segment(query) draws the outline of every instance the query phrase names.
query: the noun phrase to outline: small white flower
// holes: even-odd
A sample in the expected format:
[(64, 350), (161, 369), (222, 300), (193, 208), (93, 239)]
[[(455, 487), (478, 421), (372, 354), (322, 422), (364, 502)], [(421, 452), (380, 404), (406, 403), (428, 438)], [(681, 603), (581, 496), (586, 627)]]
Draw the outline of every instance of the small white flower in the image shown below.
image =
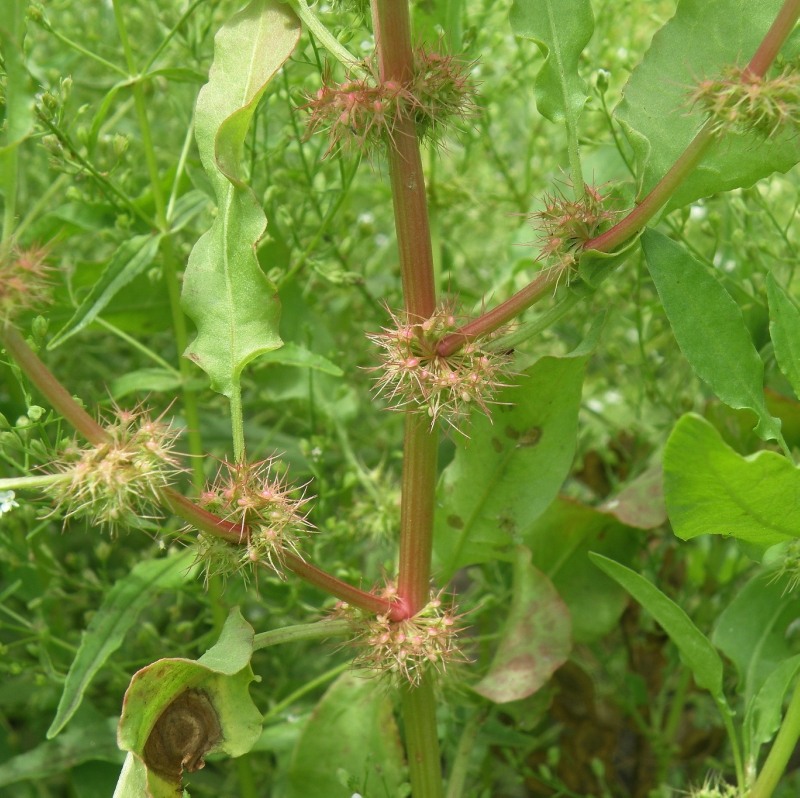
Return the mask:
[(12, 491), (0, 491), (0, 516), (11, 511), (12, 509), (20, 507), (19, 505), (15, 500), (15, 493)]

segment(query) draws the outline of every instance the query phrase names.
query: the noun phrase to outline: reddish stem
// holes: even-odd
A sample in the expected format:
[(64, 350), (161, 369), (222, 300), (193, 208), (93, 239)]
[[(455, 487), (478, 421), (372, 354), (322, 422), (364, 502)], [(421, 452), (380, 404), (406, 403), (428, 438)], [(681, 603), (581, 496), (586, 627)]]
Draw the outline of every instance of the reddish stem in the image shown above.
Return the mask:
[(93, 444), (100, 444), (110, 439), (104, 428), (85, 411), (53, 375), (28, 345), (17, 329), (7, 322), (0, 328), (0, 338), (7, 351), (22, 369), (33, 384), (47, 399), (53, 408), (63, 417), (68, 420), (77, 431)]
[[(622, 220), (604, 233), (586, 242), (583, 247), (587, 251), (611, 252), (621, 246), (644, 227), (666, 203), (681, 183), (696, 167), (714, 139), (715, 123), (710, 119), (696, 135), (673, 165), (642, 201)], [(438, 348), (439, 355), (446, 356), (452, 354), (467, 342), (494, 331), (544, 296), (550, 284), (544, 273), (499, 306), (475, 319), (443, 339)], [(800, 16), (800, 0), (786, 0), (748, 66), (748, 70), (761, 78), (771, 65)]]
[(785, 0), (784, 4), (763, 40), (748, 65), (748, 70), (759, 77), (763, 77), (777, 56), (781, 48), (792, 31), (800, 15), (800, 0)]

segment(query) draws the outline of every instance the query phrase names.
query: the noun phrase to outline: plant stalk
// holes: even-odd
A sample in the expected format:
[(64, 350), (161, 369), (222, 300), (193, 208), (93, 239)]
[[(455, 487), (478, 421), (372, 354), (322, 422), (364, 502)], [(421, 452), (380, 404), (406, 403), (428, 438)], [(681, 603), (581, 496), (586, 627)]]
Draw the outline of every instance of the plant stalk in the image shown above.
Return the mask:
[(444, 798), (441, 770), (440, 752), (435, 713), (436, 702), (430, 674), (426, 674), (419, 686), (402, 690), (402, 709), (412, 794), (413, 798)]
[(790, 758), (800, 738), (800, 680), (796, 685), (788, 708), (780, 729), (762, 769), (752, 789), (747, 798), (770, 798), (784, 773)]

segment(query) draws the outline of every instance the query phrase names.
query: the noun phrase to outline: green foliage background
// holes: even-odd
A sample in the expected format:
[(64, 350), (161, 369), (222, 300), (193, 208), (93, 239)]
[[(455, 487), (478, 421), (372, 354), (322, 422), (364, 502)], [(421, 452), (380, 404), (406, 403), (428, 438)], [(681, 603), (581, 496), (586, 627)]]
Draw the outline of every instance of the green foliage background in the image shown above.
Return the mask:
[[(575, 617), (572, 662), (534, 697), (489, 709), (455, 680), (441, 714), (445, 755), (451, 758), (474, 710), (481, 708), (472, 757), (471, 795), (663, 796), (697, 782), (727, 758), (718, 720), (652, 619), (626, 604), (621, 590), (587, 564), (587, 548), (629, 563), (671, 595), (701, 629), (709, 629), (750, 575), (750, 561), (734, 542), (701, 537), (688, 543), (675, 540), (648, 489), (670, 431), (683, 412), (697, 412), (742, 456), (761, 447), (750, 411), (729, 409), (714, 398), (683, 358), (642, 257), (636, 255), (577, 310), (518, 350), (519, 358), (570, 353), (585, 339), (596, 316), (606, 314), (602, 339), (587, 360), (575, 461), (555, 505), (525, 528), (525, 542)], [(60, 0), (44, 7), (47, 27), (29, 21), (25, 47), (29, 94), (42, 114), (20, 148), (19, 242), (49, 242), (55, 267), (45, 360), (73, 393), (100, 410), (141, 401), (191, 427), (174, 395), (182, 386), (197, 393), (206, 477), (231, 453), (226, 399), (208, 388), (199, 369), (182, 376), (163, 269), (184, 268), (193, 245), (213, 221), (214, 189), (203, 171), (191, 132), (195, 102), (209, 71), (215, 30), (238, 9), (235, 2), (166, 4), (142, 0), (120, 4), (136, 64), (150, 71), (138, 80), (152, 128), (156, 169), (169, 214), (169, 248), (152, 224), (158, 213), (132, 89), (111, 4)], [(381, 159), (324, 158), (327, 140), (304, 137), (302, 104), (319, 86), (324, 54), (307, 36), (265, 92), (243, 145), (246, 176), (269, 221), (256, 255), (262, 274), (279, 289), (283, 350), (255, 362), (241, 374), (246, 441), (253, 460), (281, 452), (295, 483), (311, 482), (314, 560), (353, 584), (394, 572), (402, 428), (399, 416), (383, 412), (370, 396), (373, 354), (363, 335), (387, 322), (384, 306), (401, 306), (387, 170)], [(237, 605), (257, 632), (319, 617), (334, 604), (297, 580), (204, 581), (194, 573), (165, 585), (144, 604), (138, 621), (96, 675), (64, 733), (46, 743), (81, 636), (112, 589), (143, 561), (191, 541), (173, 518), (113, 540), (77, 521), (62, 527), (43, 502), (17, 496), (21, 507), (0, 517), (0, 788), (16, 798), (110, 796), (122, 761), (111, 731), (132, 672), (161, 657), (197, 658), (216, 640), (229, 608)], [(480, 86), (478, 117), (425, 154), (438, 285), (472, 313), (527, 284), (535, 270), (536, 236), (525, 216), (541, 207), (543, 194), (565, 189), (567, 136), (537, 110), (536, 80), (545, 58), (530, 41), (513, 37), (508, 2), (476, 0), (462, 4), (421, 0), (413, 5), (417, 36), (435, 44), (444, 25), (446, 45), (469, 61)], [(729, 292), (765, 365), (768, 413), (780, 417), (788, 444), (800, 446), (800, 409), (776, 364), (768, 329), (767, 275), (773, 271), (789, 284), (796, 268), (800, 180), (792, 172), (679, 208), (660, 222)], [(317, 701), (351, 658), (345, 649), (300, 643), (256, 652), (252, 665), (261, 682), (250, 691), (267, 720), (252, 753), (234, 762), (213, 762), (191, 779), (192, 795), (291, 795), (299, 759), (315, 757), (305, 726)], [(646, 154), (610, 116), (628, 76), (676, 5), (670, 0), (594, 0), (595, 32), (578, 64), (589, 98), (581, 120), (580, 141), (586, 175), (597, 185), (612, 181), (622, 209), (637, 190), (628, 167)], [(0, 477), (37, 471), (70, 433), (26, 394), (11, 363), (0, 361)], [(469, 654), (486, 670), (510, 600), (513, 571), (505, 562), (456, 571), (460, 604), (471, 609)], [(357, 12), (328, 9), (322, 17), (338, 27), (347, 18), (346, 45), (361, 56), (371, 52), (371, 36)], [(343, 794), (383, 795), (364, 775), (336, 772)], [(683, 86), (652, 78), (641, 90), (647, 102), (659, 88), (679, 99)], [(440, 569), (448, 574), (467, 563), (439, 545)], [(460, 462), (453, 439), (442, 441), (441, 466)], [(794, 772), (776, 796), (797, 795), (800, 781)], [(380, 723), (387, 707), (375, 701), (368, 722)], [(327, 694), (321, 712), (336, 712), (337, 693)], [(103, 307), (86, 322), (82, 309), (102, 300)]]

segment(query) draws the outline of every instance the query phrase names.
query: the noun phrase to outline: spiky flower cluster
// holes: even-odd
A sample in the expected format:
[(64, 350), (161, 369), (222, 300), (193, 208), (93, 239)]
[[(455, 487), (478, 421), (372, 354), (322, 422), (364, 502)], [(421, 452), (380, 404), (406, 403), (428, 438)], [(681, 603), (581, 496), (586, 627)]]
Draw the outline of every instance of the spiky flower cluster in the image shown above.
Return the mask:
[(474, 86), (469, 77), (468, 68), (450, 56), (419, 50), (415, 53), (413, 76), (407, 83), (380, 80), (378, 68), (373, 60), (366, 65), (367, 77), (351, 78), (340, 84), (322, 86), (302, 107), (310, 112), (307, 128), (308, 136), (320, 130), (327, 130), (330, 142), (327, 154), (342, 148), (370, 151), (386, 140), (393, 140), (398, 123), (405, 117), (413, 119), (421, 136), (437, 139), (447, 120), (454, 117), (467, 118), (475, 112)]
[(285, 478), (274, 474), (276, 458), (252, 463), (239, 463), (223, 462), (215, 482), (201, 494), (199, 502), (204, 508), (239, 527), (241, 536), (241, 546), (232, 545), (204, 533), (198, 536), (198, 560), (205, 563), (207, 573), (235, 573), (251, 566), (266, 565), (283, 578), (282, 569), (287, 551), (300, 557), (299, 544), (300, 537), (312, 529), (303, 509), (309, 500), (303, 495), (293, 497), (293, 489), (287, 485)]
[(708, 777), (701, 786), (692, 790), (689, 794), (690, 798), (740, 798), (741, 794), (735, 786), (724, 783), (718, 778)]
[(784, 590), (784, 594), (793, 593), (800, 585), (800, 540), (795, 539), (774, 546), (764, 555), (763, 564), (769, 566), (777, 565), (777, 569), (770, 581), (774, 583), (788, 576)]
[(411, 110), (420, 136), (433, 140), (438, 140), (448, 120), (455, 119), (466, 120), (476, 115), (477, 107), (474, 100), (476, 87), (470, 76), (471, 65), (457, 60), (454, 56), (437, 53), (421, 48), (414, 51), (414, 71), (409, 90), (414, 100)]
[(0, 256), (0, 320), (10, 320), (17, 314), (25, 310), (38, 307), (49, 299), (51, 287), (48, 278), (51, 269), (47, 264), (48, 248), (39, 246), (35, 246), (26, 249), (15, 247), (5, 256)]
[[(432, 592), (429, 603), (414, 616), (398, 621), (391, 620), (388, 614), (365, 618), (362, 613), (343, 603), (337, 605), (337, 614), (348, 618), (353, 622), (356, 634), (353, 642), (360, 650), (355, 662), (358, 666), (379, 671), (400, 683), (417, 686), (428, 670), (444, 673), (449, 662), (466, 660), (457, 643), (457, 633), (462, 630), (458, 625), (459, 616), (453, 604), (446, 607), (442, 600), (442, 593)], [(396, 595), (395, 587), (391, 586), (382, 591), (382, 597), (392, 600)]]
[(417, 410), (428, 414), (432, 424), (440, 418), (456, 429), (468, 416), (473, 405), (488, 413), (488, 406), (496, 390), (504, 385), (498, 377), (509, 362), (506, 356), (486, 350), (477, 342), (468, 342), (454, 354), (444, 357), (438, 353), (437, 346), (442, 337), (458, 329), (456, 319), (449, 307), (441, 306), (431, 318), (418, 321), (410, 320), (407, 315), (391, 313), (393, 326), (383, 328), (381, 333), (367, 336), (382, 349), (383, 365), (372, 370), (380, 373), (375, 382), (377, 394), (386, 396), (393, 407), (399, 409)]
[(713, 121), (714, 132), (719, 133), (731, 128), (744, 132), (753, 132), (769, 138), (781, 129), (796, 129), (800, 124), (800, 72), (788, 67), (777, 77), (769, 78), (756, 75), (746, 67), (728, 66), (719, 77), (701, 81), (691, 92), (689, 99), (691, 105), (700, 107)]
[(142, 520), (156, 518), (162, 490), (172, 484), (182, 469), (172, 450), (179, 433), (159, 419), (153, 420), (141, 408), (132, 411), (116, 408), (113, 422), (106, 425), (108, 440), (94, 445), (72, 446), (65, 451), (61, 460), (53, 465), (62, 476), (52, 487), (57, 512), (66, 519), (75, 516), (87, 517), (95, 524), (108, 527), (113, 535), (120, 526), (139, 526)]
[(585, 185), (583, 197), (579, 199), (569, 199), (562, 194), (546, 195), (544, 208), (532, 214), (532, 221), (539, 234), (539, 242), (541, 250), (540, 258), (544, 260), (554, 260), (558, 266), (570, 269), (575, 267), (584, 244), (604, 231), (618, 213), (605, 207), (607, 199), (596, 187)]

